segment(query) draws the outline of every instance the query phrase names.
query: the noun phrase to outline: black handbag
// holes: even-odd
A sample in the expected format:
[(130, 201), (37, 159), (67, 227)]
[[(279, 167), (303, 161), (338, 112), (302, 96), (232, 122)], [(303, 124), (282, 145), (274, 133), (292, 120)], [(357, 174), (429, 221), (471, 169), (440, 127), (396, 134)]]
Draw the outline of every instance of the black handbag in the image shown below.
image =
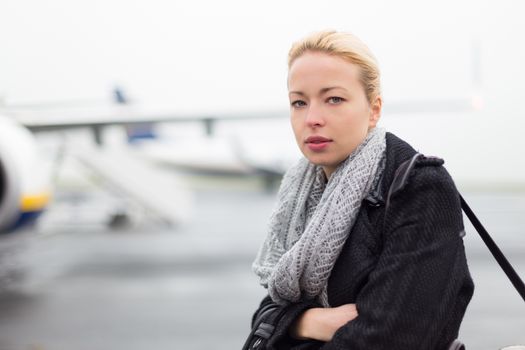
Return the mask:
[(243, 350), (253, 350), (257, 349), (262, 350), (267, 348), (268, 342), (274, 332), (276, 325), (285, 313), (285, 307), (272, 302), (264, 306), (263, 306), (256, 316), (250, 333), (242, 349)]

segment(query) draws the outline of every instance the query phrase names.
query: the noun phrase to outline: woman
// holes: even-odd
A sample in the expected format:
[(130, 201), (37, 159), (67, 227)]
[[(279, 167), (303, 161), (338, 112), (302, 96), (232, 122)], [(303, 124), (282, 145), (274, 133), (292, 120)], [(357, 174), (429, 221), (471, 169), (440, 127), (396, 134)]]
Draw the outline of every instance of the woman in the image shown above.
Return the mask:
[[(360, 40), (350, 34), (326, 31), (313, 34), (293, 45), (289, 53), (288, 85), (292, 126), (298, 146), (305, 157), (285, 174), (279, 191), (277, 206), (270, 220), (268, 237), (262, 246), (252, 267), (269, 293), (253, 316), (255, 321), (271, 304), (278, 305), (280, 316), (268, 342), (268, 349), (447, 349), (458, 335), (459, 326), (473, 292), (473, 285), (467, 266), (462, 238), (463, 226), (459, 197), (453, 182), (439, 159), (420, 156), (407, 143), (377, 126), (382, 107), (379, 69), (371, 52)], [(397, 185), (392, 186), (396, 171), (402, 175), (396, 178)]]

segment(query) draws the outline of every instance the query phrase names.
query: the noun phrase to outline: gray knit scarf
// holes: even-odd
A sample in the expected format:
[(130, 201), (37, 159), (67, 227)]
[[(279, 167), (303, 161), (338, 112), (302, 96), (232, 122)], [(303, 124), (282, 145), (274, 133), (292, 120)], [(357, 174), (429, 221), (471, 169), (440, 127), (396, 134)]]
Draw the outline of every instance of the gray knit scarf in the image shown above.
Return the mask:
[(270, 218), (268, 234), (253, 264), (253, 270), (259, 276), (261, 284), (268, 289), (269, 294), (276, 303), (284, 304), (317, 298), (325, 307), (329, 307), (326, 290), (328, 278), (349, 233), (355, 222), (361, 203), (378, 181), (383, 170), (386, 145), (384, 129), (375, 127), (371, 130), (365, 139), (349, 157), (338, 166), (327, 183), (322, 167), (314, 165), (303, 158), (284, 175), (278, 194), (277, 204)]

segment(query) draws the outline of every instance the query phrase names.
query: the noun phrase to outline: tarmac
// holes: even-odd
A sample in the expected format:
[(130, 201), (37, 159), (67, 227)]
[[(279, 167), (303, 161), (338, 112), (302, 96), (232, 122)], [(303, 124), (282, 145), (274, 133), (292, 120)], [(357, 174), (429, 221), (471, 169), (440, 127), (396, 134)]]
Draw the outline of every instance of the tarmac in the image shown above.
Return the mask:
[[(248, 333), (251, 315), (265, 292), (251, 272), (251, 263), (265, 235), (266, 224), (275, 200), (275, 193), (245, 188), (201, 188), (195, 192), (194, 220), (174, 229), (146, 221), (127, 229), (113, 230), (107, 228), (107, 220), (95, 219), (93, 208), (107, 208), (96, 204), (96, 198), (76, 206), (76, 216), (63, 204), (57, 203), (36, 231), (1, 238), (0, 247), (0, 350), (56, 350), (229, 349), (240, 349)], [(475, 294), (463, 322), (460, 337), (468, 349), (491, 350), (514, 344), (525, 344), (525, 305), (472, 228), (467, 226), (466, 244), (469, 266), (476, 285)], [(525, 277), (525, 194), (503, 194), (481, 195), (471, 194), (466, 198), (519, 272)]]

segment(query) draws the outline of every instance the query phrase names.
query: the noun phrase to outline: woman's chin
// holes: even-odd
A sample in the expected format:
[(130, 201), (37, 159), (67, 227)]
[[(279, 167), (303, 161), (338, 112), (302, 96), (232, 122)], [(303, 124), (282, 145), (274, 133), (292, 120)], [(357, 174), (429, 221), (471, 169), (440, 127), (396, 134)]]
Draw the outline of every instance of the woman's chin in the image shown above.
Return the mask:
[(327, 170), (330, 169), (334, 169), (342, 162), (338, 162), (327, 160), (328, 159), (311, 158), (307, 157), (307, 158), (309, 161), (311, 163), (315, 165), (323, 167), (323, 169)]

